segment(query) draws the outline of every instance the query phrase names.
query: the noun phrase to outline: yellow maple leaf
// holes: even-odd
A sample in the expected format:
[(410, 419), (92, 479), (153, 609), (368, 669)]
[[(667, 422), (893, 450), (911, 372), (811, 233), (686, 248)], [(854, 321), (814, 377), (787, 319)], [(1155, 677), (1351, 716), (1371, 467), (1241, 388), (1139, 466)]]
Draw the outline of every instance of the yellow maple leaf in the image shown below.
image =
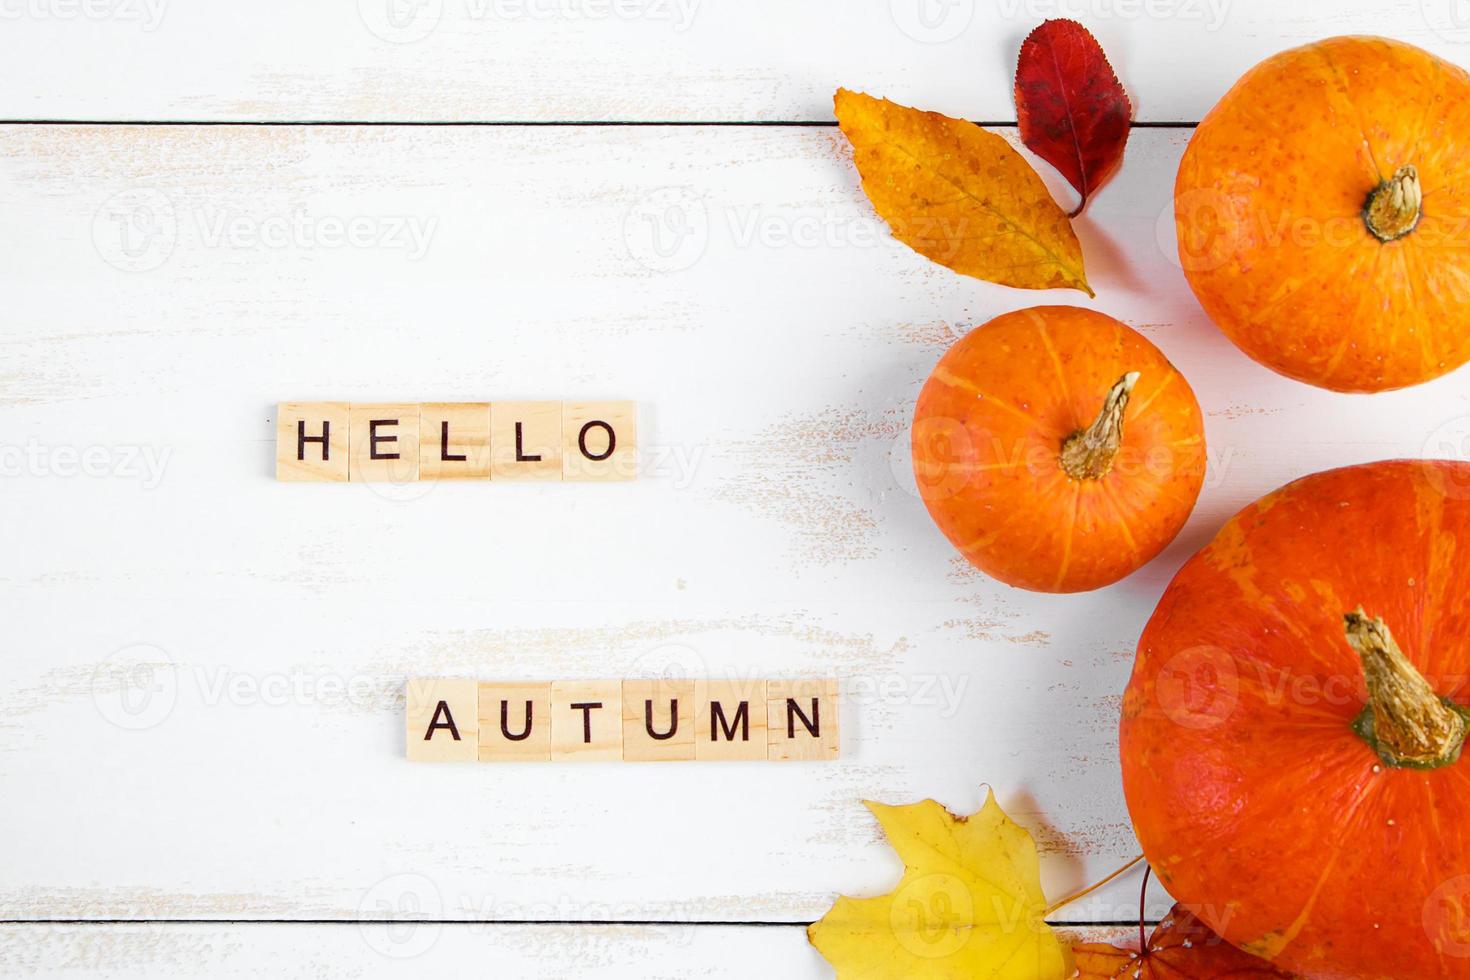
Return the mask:
[(893, 893), (868, 900), (839, 897), (827, 914), (807, 930), (810, 941), (835, 968), (840, 980), (945, 980), (1060, 980), (1074, 972), (1069, 950), (1045, 922), (1046, 903), (1039, 879), (1039, 859), (1031, 835), (1007, 817), (991, 793), (981, 811), (960, 819), (932, 800), (902, 807), (867, 802), (905, 866), (905, 874)]
[(919, 110), (840, 88), (833, 99), (839, 126), (852, 145), (864, 191), (895, 237), (925, 256), (956, 271), (988, 281), (1024, 288), (1075, 288), (1094, 295), (1086, 280), (1080, 246), (1066, 213), (1056, 204), (1035, 169), (1001, 137), (965, 120)]

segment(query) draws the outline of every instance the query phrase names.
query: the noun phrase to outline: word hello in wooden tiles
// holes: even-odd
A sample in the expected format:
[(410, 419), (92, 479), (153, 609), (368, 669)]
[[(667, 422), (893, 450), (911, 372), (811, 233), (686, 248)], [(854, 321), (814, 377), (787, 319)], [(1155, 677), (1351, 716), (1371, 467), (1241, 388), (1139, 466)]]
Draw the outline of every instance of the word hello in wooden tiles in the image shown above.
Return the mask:
[(838, 692), (835, 680), (666, 680), (501, 682), (449, 679), (418, 679), (407, 682), (407, 757), (413, 761), (469, 762), (831, 760), (839, 756)]
[(624, 401), (580, 402), (528, 402), (395, 404), (323, 403), (281, 403), (277, 412), (276, 479), (317, 482), (376, 481), (404, 482), (455, 479), (555, 481), (563, 480), (602, 481), (634, 479), (637, 471), (636, 403)]

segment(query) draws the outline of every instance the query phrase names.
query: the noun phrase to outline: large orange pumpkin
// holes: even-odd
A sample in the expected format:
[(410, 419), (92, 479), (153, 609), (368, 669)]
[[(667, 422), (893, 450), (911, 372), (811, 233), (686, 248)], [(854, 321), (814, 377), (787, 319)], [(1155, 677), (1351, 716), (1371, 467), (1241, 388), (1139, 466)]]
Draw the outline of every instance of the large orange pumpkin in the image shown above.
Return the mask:
[(1005, 314), (970, 332), (945, 354), (919, 394), (912, 433), (913, 460), (919, 490), (936, 524), (975, 566), (1006, 583), (1038, 591), (1069, 592), (1094, 589), (1120, 579), (1153, 558), (1180, 531), (1198, 495), (1206, 466), (1201, 412), (1188, 382), (1147, 339), (1111, 317), (1081, 308), (1052, 305)]
[(1343, 468), (1299, 479), (1241, 511), (1173, 579), (1142, 635), (1123, 710), (1121, 753), (1127, 803), (1144, 852), (1171, 892), (1230, 942), (1302, 977), (1365, 980), (1470, 977), (1470, 762), (1460, 757), (1470, 702), (1470, 463), (1394, 461)]
[(1470, 360), (1470, 74), (1409, 44), (1377, 38), (1340, 37), (1280, 53), (1249, 71), (1202, 120), (1184, 153), (1175, 188), (1175, 214), (1181, 264), (1202, 306), (1218, 326), (1249, 356), (1290, 377), (1338, 391), (1370, 392), (1412, 385), (1441, 375)]

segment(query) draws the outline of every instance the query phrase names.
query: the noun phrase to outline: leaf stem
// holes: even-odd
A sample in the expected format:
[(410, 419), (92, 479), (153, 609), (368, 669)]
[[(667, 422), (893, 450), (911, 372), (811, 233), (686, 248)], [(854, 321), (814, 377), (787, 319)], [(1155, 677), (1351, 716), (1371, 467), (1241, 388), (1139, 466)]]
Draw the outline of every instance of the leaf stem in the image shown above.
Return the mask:
[(1145, 928), (1147, 891), (1152, 871), (1151, 866), (1146, 866), (1140, 891), (1139, 918), (1139, 928), (1140, 957), (1147, 957), (1149, 951)]
[(1140, 854), (1129, 861), (1124, 865), (1104, 878), (1051, 904), (1043, 913), (1043, 917), (1050, 916), (1063, 907), (1081, 899), (1101, 888), (1129, 871), (1138, 864), (1144, 860), (1144, 855)]

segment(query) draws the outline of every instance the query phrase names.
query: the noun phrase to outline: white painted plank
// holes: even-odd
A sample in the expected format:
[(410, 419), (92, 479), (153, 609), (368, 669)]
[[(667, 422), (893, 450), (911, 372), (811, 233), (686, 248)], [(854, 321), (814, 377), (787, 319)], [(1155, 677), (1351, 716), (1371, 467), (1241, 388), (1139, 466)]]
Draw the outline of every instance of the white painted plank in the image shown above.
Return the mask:
[[(1041, 841), (1048, 894), (1060, 895), (1108, 872), (1136, 853), (1120, 790), (1113, 729), (1135, 639), (1170, 574), (1235, 508), (1310, 470), (1387, 456), (1464, 452), (1469, 411), (1462, 376), (1371, 399), (1332, 395), (1279, 378), (1245, 360), (1202, 317), (1160, 237), (1184, 133), (1138, 132), (1124, 169), (1079, 224), (1099, 307), (1145, 330), (1191, 379), (1208, 414), (1212, 468), (1201, 505), (1176, 546), (1130, 581), (1090, 595), (1051, 597), (1014, 592), (969, 571), (930, 524), (908, 477), (904, 434), (917, 389), (958, 329), (1037, 302), (1087, 302), (1078, 294), (1018, 292), (958, 277), (890, 242), (868, 209), (838, 134), (829, 129), (261, 129), (0, 127), (0, 202), (7, 329), (0, 338), (0, 573), (6, 633), (0, 665), (0, 782), (11, 805), (0, 808), (0, 917), (353, 917), (423, 885), (446, 919), (813, 920), (839, 892), (873, 894), (892, 885), (898, 866), (858, 800), (937, 798), (961, 812), (980, 805), (986, 781)], [(564, 678), (733, 672), (843, 676), (848, 693), (845, 759), (830, 766), (432, 767), (402, 761), (400, 686), (407, 675)], [(300, 486), (271, 481), (271, 406), (277, 399), (475, 398), (629, 397), (642, 401), (647, 478), (615, 486)], [(1067, 913), (1095, 921), (1129, 919), (1137, 902), (1127, 884)], [(358, 228), (359, 245), (341, 245), (337, 226)]]
[(1197, 120), (1247, 67), (1282, 48), (1333, 34), (1377, 32), (1421, 44), (1461, 64), (1469, 62), (1470, 23), (1455, 0), (980, 0), (461, 0), (362, 0), (325, 4), (262, 0), (241, 6), (201, 0), (5, 0), (0, 5), (0, 118), (286, 120), (828, 120), (833, 89), (841, 84), (972, 119), (1012, 120), (1011, 78), (1020, 39), (1043, 18), (1070, 15), (1090, 25), (1109, 52), (1143, 120)]
[(832, 971), (807, 943), (801, 927), (733, 927), (505, 926), (447, 925), (418, 922), (389, 924), (295, 925), (269, 924), (0, 926), (0, 958), (10, 974), (45, 978), (106, 977), (114, 978), (205, 977), (221, 979), (268, 975), (285, 978), (374, 978), (466, 975), (558, 980), (570, 977), (630, 978), (749, 977), (752, 970), (791, 979), (832, 977)]
[[(657, 979), (661, 978), (770, 976), (788, 980), (831, 978), (834, 972), (808, 944), (802, 927), (706, 926), (490, 926), (420, 923), (385, 924), (221, 924), (13, 925), (0, 926), (0, 959), (12, 973), (38, 978), (107, 977), (123, 980), (168, 977), (207, 977), (223, 980), (236, 977), (327, 978), (424, 977), (462, 974), (555, 980), (574, 977)], [(1064, 932), (1070, 940), (1128, 942), (1132, 932), (1123, 928)]]

